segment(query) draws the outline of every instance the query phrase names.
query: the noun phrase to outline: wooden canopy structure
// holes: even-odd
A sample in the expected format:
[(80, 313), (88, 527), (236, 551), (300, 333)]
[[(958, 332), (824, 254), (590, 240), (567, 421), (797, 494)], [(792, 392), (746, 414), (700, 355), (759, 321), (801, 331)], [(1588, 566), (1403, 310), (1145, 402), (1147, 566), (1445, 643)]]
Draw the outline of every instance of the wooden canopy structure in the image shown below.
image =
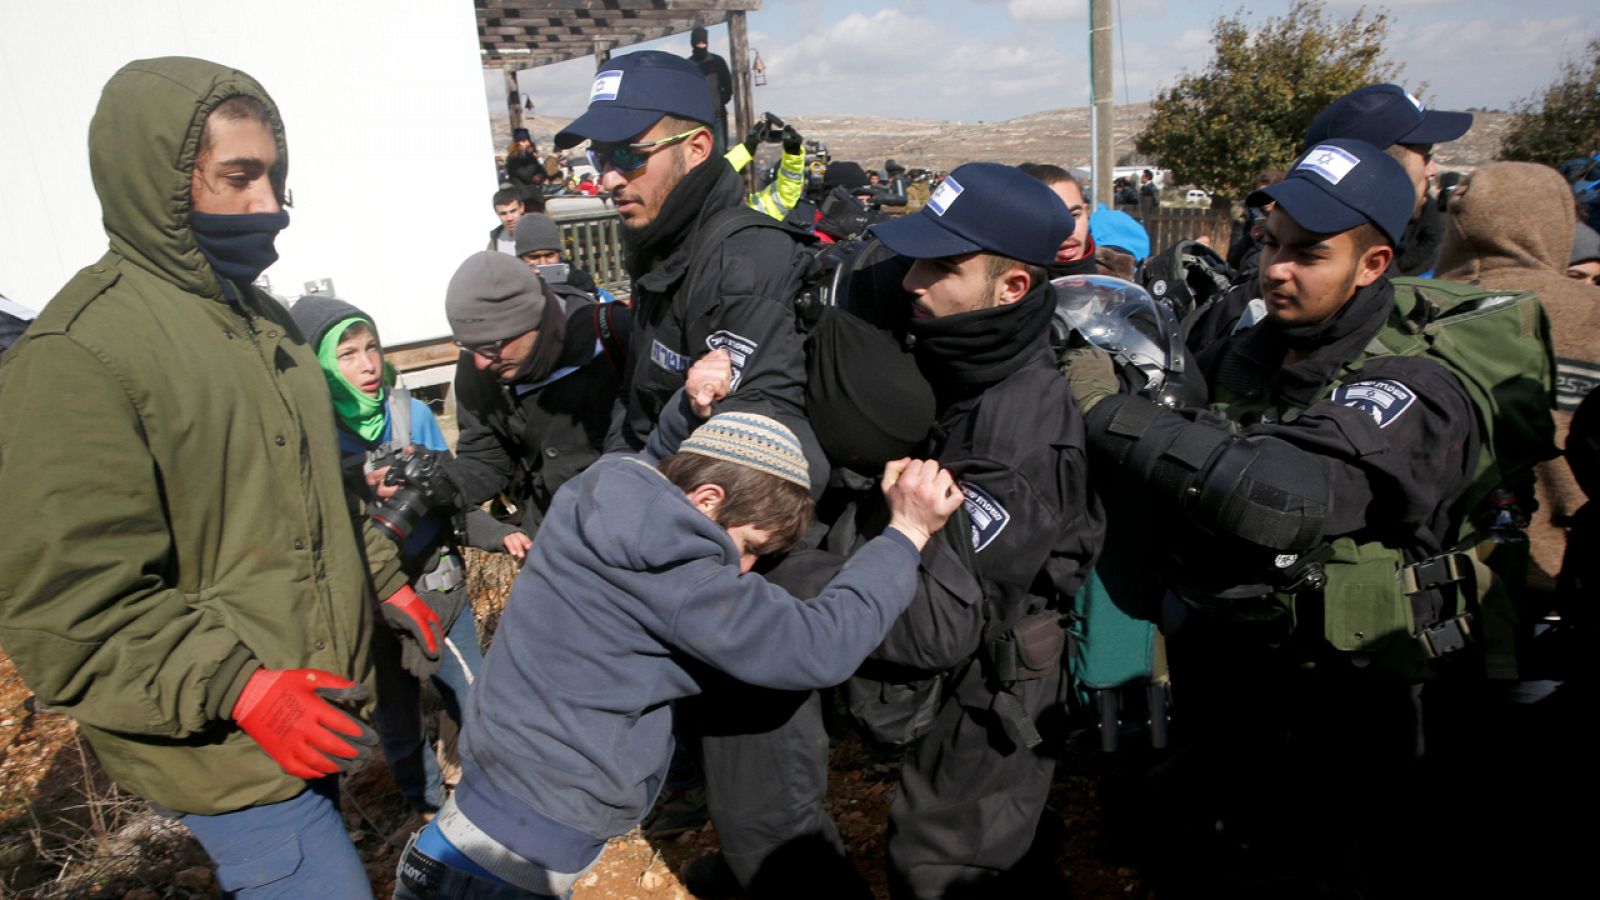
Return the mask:
[(754, 117), (745, 12), (760, 9), (761, 0), (474, 0), (483, 66), (502, 69), (505, 74), (512, 128), (521, 125), (521, 110), (516, 77), (518, 71), (594, 54), (597, 65), (605, 62), (613, 50), (726, 22), (731, 36), (729, 65), (734, 77), (735, 134), (744, 134)]

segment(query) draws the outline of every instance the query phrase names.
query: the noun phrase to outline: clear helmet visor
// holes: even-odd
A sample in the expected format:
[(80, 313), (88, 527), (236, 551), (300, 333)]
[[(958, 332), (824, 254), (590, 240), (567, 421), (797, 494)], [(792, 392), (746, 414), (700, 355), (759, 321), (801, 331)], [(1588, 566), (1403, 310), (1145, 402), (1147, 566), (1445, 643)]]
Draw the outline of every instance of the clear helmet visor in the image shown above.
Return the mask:
[(1182, 345), (1180, 324), (1170, 308), (1155, 301), (1145, 289), (1136, 283), (1106, 275), (1068, 275), (1050, 281), (1056, 302), (1054, 327), (1060, 339), (1075, 331), (1089, 343), (1108, 353), (1120, 364), (1133, 367), (1146, 376), (1145, 392), (1158, 391), (1171, 376), (1180, 376), (1184, 371), (1186, 356)]

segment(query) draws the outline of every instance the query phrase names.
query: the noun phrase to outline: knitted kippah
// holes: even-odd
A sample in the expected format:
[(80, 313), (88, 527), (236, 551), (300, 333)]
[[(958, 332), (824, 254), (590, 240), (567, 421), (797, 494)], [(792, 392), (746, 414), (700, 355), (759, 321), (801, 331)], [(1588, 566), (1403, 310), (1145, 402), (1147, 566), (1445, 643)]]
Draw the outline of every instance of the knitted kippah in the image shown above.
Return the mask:
[(746, 466), (810, 489), (809, 467), (800, 443), (794, 434), (780, 422), (759, 414), (733, 412), (715, 415), (698, 428), (680, 445), (679, 452), (693, 453)]

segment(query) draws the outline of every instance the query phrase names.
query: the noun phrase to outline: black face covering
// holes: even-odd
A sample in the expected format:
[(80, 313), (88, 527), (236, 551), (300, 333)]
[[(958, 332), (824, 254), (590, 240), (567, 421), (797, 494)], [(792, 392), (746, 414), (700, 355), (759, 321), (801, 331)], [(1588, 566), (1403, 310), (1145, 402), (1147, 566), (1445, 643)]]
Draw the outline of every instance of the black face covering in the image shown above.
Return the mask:
[(1358, 290), (1335, 314), (1323, 322), (1307, 325), (1281, 325), (1270, 317), (1263, 322), (1266, 327), (1280, 335), (1286, 345), (1302, 352), (1308, 352), (1337, 343), (1344, 338), (1370, 325), (1376, 315), (1385, 314), (1393, 305), (1393, 288), (1387, 278), (1379, 278), (1371, 284)]
[(275, 213), (262, 213), (227, 215), (190, 212), (190, 225), (202, 253), (219, 277), (243, 285), (252, 283), (279, 258), (274, 245), (276, 234), (288, 226), (288, 212), (281, 210)]
[(1045, 267), (1047, 276), (1052, 279), (1070, 275), (1094, 275), (1099, 273), (1096, 257), (1096, 246), (1091, 236), (1086, 246), (1086, 253), (1080, 259), (1066, 262), (1053, 262)]
[(907, 330), (915, 339), (914, 353), (926, 378), (934, 386), (941, 406), (969, 393), (975, 393), (1004, 379), (1030, 361), (1033, 355), (1047, 346), (1054, 303), (1046, 282), (1039, 283), (1017, 302), (939, 318), (912, 318)]
[(622, 233), (626, 265), (631, 277), (637, 279), (674, 251), (689, 235), (691, 227), (704, 208), (708, 197), (719, 187), (719, 182), (726, 182), (738, 196), (742, 197), (743, 183), (730, 167), (712, 158), (689, 170), (665, 198), (657, 215), (648, 225), (636, 230), (624, 229)]

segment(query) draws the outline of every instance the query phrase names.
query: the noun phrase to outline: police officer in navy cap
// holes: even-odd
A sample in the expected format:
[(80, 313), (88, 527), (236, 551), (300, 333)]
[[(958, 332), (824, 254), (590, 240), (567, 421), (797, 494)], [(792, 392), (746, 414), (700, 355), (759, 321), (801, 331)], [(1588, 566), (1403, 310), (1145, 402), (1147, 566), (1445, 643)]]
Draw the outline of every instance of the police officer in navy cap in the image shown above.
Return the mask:
[(1384, 150), (1405, 168), (1415, 191), (1415, 203), (1408, 230), (1399, 246), (1389, 275), (1415, 275), (1430, 270), (1445, 228), (1443, 212), (1427, 202), (1430, 198), (1429, 185), (1438, 172), (1433, 156), (1435, 145), (1459, 139), (1472, 127), (1472, 113), (1426, 109), (1418, 99), (1397, 85), (1386, 83), (1359, 88), (1334, 101), (1319, 114), (1306, 133), (1302, 146), (1303, 150), (1331, 139), (1356, 139)]
[(973, 162), (955, 169), (918, 213), (872, 227), (886, 247), (912, 261), (902, 284), (912, 304), (909, 331), (918, 367), (933, 389), (937, 419), (922, 451), (956, 474), (966, 498), (965, 511), (930, 542), (924, 554), (916, 596), (863, 673), (913, 683), (943, 674), (934, 717), (905, 763), (891, 808), (888, 840), (891, 892), (895, 897), (1042, 896), (1059, 885), (1053, 846), (1030, 852), (1045, 804), (1065, 717), (1064, 608), (1083, 581), (1102, 543), (1104, 511), (1088, 486), (1082, 417), (1055, 365), (1048, 338), (1055, 301), (1044, 270), (1074, 226), (1072, 215), (1053, 191), (1015, 167)]
[[(1471, 113), (1425, 109), (1419, 100), (1397, 85), (1385, 83), (1363, 87), (1344, 95), (1323, 109), (1308, 128), (1301, 144), (1302, 152), (1334, 138), (1359, 140), (1383, 150), (1403, 167), (1413, 188), (1413, 206), (1404, 231), (1396, 238), (1388, 276), (1419, 275), (1431, 269), (1444, 233), (1444, 215), (1437, 205), (1428, 203), (1430, 181), (1438, 173), (1433, 157), (1434, 145), (1458, 139), (1470, 129), (1473, 118)], [(1255, 281), (1243, 281), (1210, 307), (1202, 310), (1186, 327), (1190, 348), (1197, 351), (1238, 327), (1251, 325), (1259, 318), (1261, 293)]]
[[(1423, 725), (1419, 683), (1427, 668), (1404, 622), (1452, 633), (1458, 595), (1422, 565), (1453, 547), (1479, 456), (1479, 415), (1458, 377), (1435, 358), (1377, 354), (1378, 339), (1415, 328), (1416, 287), (1404, 286), (1401, 305), (1386, 272), (1414, 205), (1409, 174), (1389, 153), (1362, 141), (1330, 138), (1309, 148), (1283, 181), (1248, 197), (1254, 207), (1269, 203), (1260, 272), (1265, 318), (1202, 352), (1199, 359), (1217, 414), (1165, 410), (1137, 396), (1117, 394), (1109, 360), (1091, 349), (1073, 357), (1071, 385), (1086, 414), (1097, 479), (1126, 502), (1145, 505), (1162, 538), (1157, 554), (1190, 613), (1168, 634), (1175, 696), (1182, 696), (1188, 762), (1203, 800), (1204, 835), (1221, 836), (1231, 852), (1247, 849), (1244, 878), (1310, 878), (1319, 886), (1277, 881), (1277, 896), (1306, 896), (1329, 887), (1362, 887), (1365, 878), (1406, 868), (1418, 836), (1401, 832), (1413, 821), (1385, 805), (1416, 794)], [(1198, 839), (1177, 873), (1191, 889), (1205, 883), (1202, 868), (1233, 857)]]
[[(702, 75), (691, 61), (660, 51), (642, 51), (613, 58), (595, 75), (587, 111), (555, 136), (555, 144), (564, 150), (588, 140), (588, 156), (622, 221), (624, 263), (631, 279), (634, 327), (620, 411), (608, 439), (608, 450), (642, 448), (668, 398), (681, 385), (690, 362), (710, 349), (727, 349), (734, 362), (734, 390), (721, 408), (757, 412), (780, 419), (802, 438), (817, 486), (826, 482), (825, 465), (803, 416), (804, 350), (784, 288), (804, 252), (794, 238), (777, 229), (748, 227), (705, 249), (700, 259), (690, 260), (697, 235), (715, 215), (743, 205), (744, 191), (740, 178), (714, 154), (710, 124), (714, 114)], [(692, 285), (687, 278), (691, 261), (697, 269)]]
[[(809, 258), (798, 238), (747, 206), (743, 182), (716, 150), (711, 127), (717, 114), (700, 70), (693, 61), (665, 52), (643, 51), (613, 57), (596, 72), (586, 111), (554, 137), (558, 149), (588, 142), (588, 156), (621, 219), (624, 265), (632, 281), (632, 330), (618, 405), (605, 450), (641, 450), (693, 360), (716, 348), (730, 354), (734, 389), (717, 410), (751, 412), (778, 419), (801, 439), (816, 495), (829, 480), (827, 460), (804, 413), (805, 353), (791, 297), (791, 275)], [(719, 832), (722, 855), (709, 858), (714, 876), (730, 875), (746, 889), (778, 849), (802, 841), (817, 851), (787, 870), (821, 869), (843, 863), (844, 846), (823, 804), (827, 775), (825, 758), (802, 778), (775, 778), (765, 755), (796, 743), (827, 745), (815, 696), (804, 698), (799, 707), (743, 685), (728, 690), (756, 700), (730, 699), (716, 689), (679, 710), (680, 733), (686, 745), (698, 744), (708, 786), (703, 795), (689, 777), (671, 779), (646, 833), (664, 834), (703, 824), (707, 809)], [(770, 579), (794, 592), (805, 587), (770, 574)]]

